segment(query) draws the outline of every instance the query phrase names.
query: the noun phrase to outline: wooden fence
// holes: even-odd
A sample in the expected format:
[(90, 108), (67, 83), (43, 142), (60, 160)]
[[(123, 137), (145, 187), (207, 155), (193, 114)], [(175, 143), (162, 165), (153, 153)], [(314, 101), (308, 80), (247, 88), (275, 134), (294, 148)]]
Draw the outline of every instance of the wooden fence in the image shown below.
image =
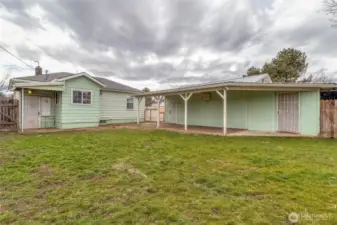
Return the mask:
[[(158, 109), (156, 108), (148, 108), (144, 110), (144, 120), (148, 122), (149, 121), (155, 121), (153, 122), (157, 121), (158, 111)], [(161, 108), (160, 113), (160, 121), (164, 121), (164, 113)]]
[(320, 134), (322, 137), (337, 138), (337, 100), (321, 100), (320, 103)]
[(20, 123), (18, 122), (19, 116), (19, 101), (12, 98), (0, 97), (0, 131), (18, 131), (19, 128), (18, 124)]

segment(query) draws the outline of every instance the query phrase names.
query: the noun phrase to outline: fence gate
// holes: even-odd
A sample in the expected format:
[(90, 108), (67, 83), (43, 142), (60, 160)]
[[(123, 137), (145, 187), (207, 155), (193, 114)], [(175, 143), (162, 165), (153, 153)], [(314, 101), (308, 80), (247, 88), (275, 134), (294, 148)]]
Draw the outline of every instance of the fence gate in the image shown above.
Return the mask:
[(337, 100), (321, 100), (320, 103), (320, 135), (324, 137), (337, 138)]
[[(158, 111), (158, 109), (156, 108), (146, 108), (144, 111), (144, 121), (148, 122), (151, 121), (157, 121)], [(164, 112), (160, 111), (160, 121), (164, 121)]]
[(18, 100), (16, 100), (12, 98), (0, 97), (0, 131), (18, 131), (19, 127), (18, 125), (19, 111), (19, 105)]

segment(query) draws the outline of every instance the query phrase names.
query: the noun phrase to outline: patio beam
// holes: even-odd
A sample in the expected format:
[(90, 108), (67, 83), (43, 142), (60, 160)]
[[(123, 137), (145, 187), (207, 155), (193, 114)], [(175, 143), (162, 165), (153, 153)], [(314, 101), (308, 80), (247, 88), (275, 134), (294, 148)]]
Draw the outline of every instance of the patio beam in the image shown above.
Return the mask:
[(184, 128), (186, 132), (187, 130), (188, 126), (187, 128), (188, 112), (187, 114), (188, 110), (188, 101), (193, 94), (194, 93), (185, 93), (184, 95), (180, 94), (181, 97), (184, 101)]
[(140, 106), (140, 104), (143, 98), (144, 97), (137, 97), (137, 124), (139, 124), (140, 120), (139, 122), (140, 118), (139, 112)]
[(227, 89), (224, 89), (222, 94), (220, 90), (216, 90), (216, 92), (223, 100), (223, 134), (226, 135), (227, 133)]

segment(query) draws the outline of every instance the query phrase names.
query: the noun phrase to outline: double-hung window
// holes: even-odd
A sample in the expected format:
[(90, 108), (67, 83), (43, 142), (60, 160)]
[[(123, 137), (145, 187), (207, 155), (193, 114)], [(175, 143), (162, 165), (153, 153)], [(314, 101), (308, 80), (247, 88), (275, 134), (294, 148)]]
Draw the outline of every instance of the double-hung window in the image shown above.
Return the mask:
[(92, 95), (91, 91), (77, 90), (73, 90), (72, 93), (72, 103), (75, 104), (91, 104), (92, 100)]
[(128, 97), (127, 100), (127, 109), (134, 109), (134, 98), (132, 97)]

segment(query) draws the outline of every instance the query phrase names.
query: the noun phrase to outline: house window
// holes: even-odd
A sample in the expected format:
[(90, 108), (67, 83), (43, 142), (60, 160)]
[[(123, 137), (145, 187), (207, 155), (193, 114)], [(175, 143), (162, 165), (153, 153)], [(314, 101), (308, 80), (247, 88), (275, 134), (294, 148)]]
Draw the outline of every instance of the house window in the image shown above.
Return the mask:
[(92, 96), (91, 91), (85, 91), (77, 90), (73, 90), (72, 95), (72, 103), (75, 104), (91, 104), (91, 98)]
[(91, 92), (87, 91), (84, 91), (82, 92), (83, 104), (91, 104)]
[(56, 104), (60, 104), (61, 100), (61, 98), (60, 100), (61, 96), (59, 92), (56, 92), (55, 95), (55, 102)]
[(127, 100), (127, 109), (134, 109), (134, 101), (133, 97), (128, 97)]

